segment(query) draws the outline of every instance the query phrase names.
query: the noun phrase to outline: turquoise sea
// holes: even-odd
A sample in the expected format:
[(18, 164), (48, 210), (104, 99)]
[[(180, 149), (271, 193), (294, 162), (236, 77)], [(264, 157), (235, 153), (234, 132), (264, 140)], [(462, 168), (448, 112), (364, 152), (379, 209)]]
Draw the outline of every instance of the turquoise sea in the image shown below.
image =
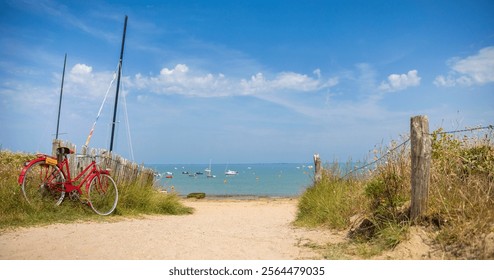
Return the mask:
[[(306, 188), (312, 184), (314, 170), (310, 164), (280, 163), (273, 164), (211, 164), (211, 173), (214, 177), (208, 177), (205, 170), (209, 168), (209, 164), (151, 164), (146, 166), (153, 169), (159, 174), (157, 184), (163, 189), (169, 191), (173, 190), (183, 197), (192, 192), (204, 192), (208, 196), (253, 196), (286, 197), (298, 196), (302, 194)], [(238, 175), (224, 175), (227, 170), (237, 171)]]

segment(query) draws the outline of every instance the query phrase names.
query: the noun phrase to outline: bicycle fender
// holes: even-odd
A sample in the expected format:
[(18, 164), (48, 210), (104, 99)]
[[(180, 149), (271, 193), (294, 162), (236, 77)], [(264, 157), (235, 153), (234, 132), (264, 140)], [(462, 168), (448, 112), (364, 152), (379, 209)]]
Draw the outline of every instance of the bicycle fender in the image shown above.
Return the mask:
[(18, 178), (18, 184), (21, 185), (22, 185), (27, 169), (33, 165), (34, 164), (41, 161), (45, 161), (47, 156), (45, 155), (37, 155), (38, 157), (30, 161), (25, 163), (23, 168), (21, 170), (20, 174)]
[(21, 185), (23, 183), (26, 171), (33, 165), (38, 162), (43, 161), (48, 162), (46, 163), (56, 165), (56, 158), (53, 157), (48, 155), (42, 154), (37, 154), (37, 158), (25, 163), (23, 168), (21, 170), (20, 174), (18, 178), (18, 184)]

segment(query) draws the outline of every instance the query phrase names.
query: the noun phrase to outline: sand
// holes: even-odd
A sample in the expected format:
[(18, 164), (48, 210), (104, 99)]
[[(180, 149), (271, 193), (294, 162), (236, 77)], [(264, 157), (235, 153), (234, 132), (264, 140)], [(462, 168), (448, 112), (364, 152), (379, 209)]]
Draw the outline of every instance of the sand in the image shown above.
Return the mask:
[(296, 215), (297, 199), (275, 199), (233, 200), (184, 200), (184, 204), (195, 208), (195, 214), (180, 216), (148, 216), (140, 218), (112, 220), (111, 222), (84, 222), (68, 224), (56, 224), (38, 227), (15, 229), (0, 233), (0, 259), (17, 260), (123, 260), (259, 260), (280, 260), (321, 259), (320, 255), (307, 244), (321, 244), (345, 242), (345, 234), (322, 229), (312, 230), (294, 227), (292, 223)]

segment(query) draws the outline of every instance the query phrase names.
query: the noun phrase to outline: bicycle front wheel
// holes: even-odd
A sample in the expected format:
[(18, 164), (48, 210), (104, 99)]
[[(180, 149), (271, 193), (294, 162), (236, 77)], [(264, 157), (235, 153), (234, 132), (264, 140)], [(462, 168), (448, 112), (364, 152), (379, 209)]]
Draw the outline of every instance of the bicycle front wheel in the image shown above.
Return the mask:
[(23, 194), (28, 203), (34, 207), (41, 208), (50, 205), (58, 206), (63, 200), (65, 196), (65, 189), (64, 185), (65, 179), (64, 175), (56, 165), (51, 165), (47, 164), (43, 161), (38, 161), (27, 169), (21, 186)]
[(93, 211), (100, 215), (108, 215), (112, 213), (115, 209), (117, 205), (118, 199), (118, 192), (116, 184), (111, 176), (104, 174), (99, 174), (94, 176), (90, 183), (88, 191), (88, 200), (89, 204)]

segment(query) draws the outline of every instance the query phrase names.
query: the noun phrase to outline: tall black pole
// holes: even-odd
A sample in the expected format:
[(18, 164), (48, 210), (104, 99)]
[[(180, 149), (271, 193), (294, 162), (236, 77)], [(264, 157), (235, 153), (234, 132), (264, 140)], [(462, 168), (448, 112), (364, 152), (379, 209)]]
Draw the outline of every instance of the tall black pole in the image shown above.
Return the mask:
[(62, 77), (60, 94), (59, 103), (58, 113), (57, 124), (56, 135), (56, 139), (58, 139), (59, 131), (59, 126), (61, 109), (62, 97), (64, 81), (64, 79), (66, 64), (67, 55), (65, 52), (64, 64)]
[(123, 35), (122, 40), (121, 50), (119, 63), (118, 72), (115, 101), (114, 108), (111, 137), (110, 148), (110, 152), (112, 152), (113, 148), (114, 134), (116, 122), (117, 109), (118, 97), (119, 93), (120, 81), (122, 69), (122, 65), (124, 49), (126, 31), (127, 23), (128, 16), (126, 14), (125, 18)]

